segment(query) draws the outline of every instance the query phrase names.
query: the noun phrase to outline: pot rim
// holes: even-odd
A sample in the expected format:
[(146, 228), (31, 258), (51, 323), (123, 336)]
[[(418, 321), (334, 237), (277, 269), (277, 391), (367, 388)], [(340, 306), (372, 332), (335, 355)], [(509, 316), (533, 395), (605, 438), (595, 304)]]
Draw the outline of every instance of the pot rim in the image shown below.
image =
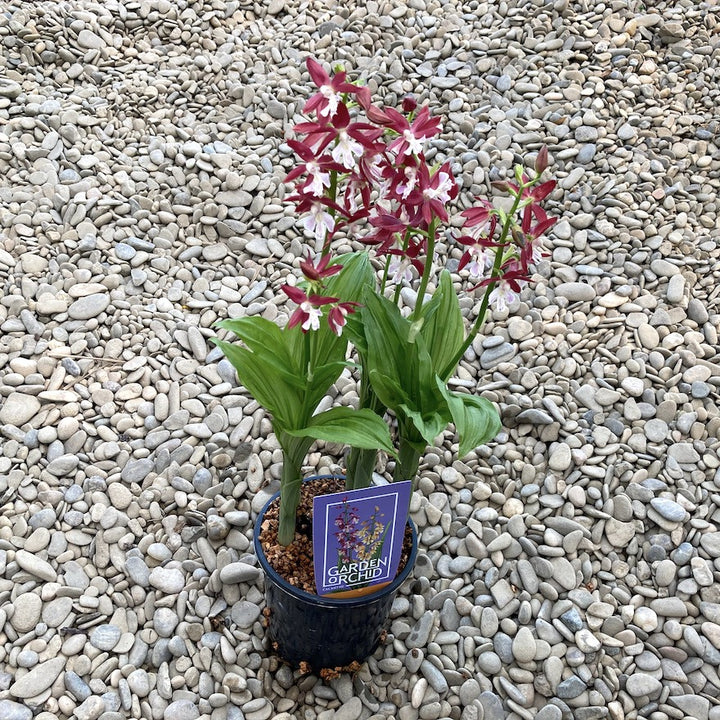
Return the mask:
[[(410, 526), (412, 537), (412, 544), (410, 554), (402, 571), (398, 573), (392, 581), (376, 592), (358, 598), (334, 599), (328, 596), (323, 596), (309, 593), (291, 584), (276, 572), (267, 559), (260, 543), (260, 526), (263, 518), (271, 503), (275, 501), (280, 495), (279, 490), (269, 499), (258, 514), (254, 527), (253, 543), (258, 560), (262, 568), (274, 583), (291, 595), (299, 599), (319, 605), (329, 607), (355, 607), (363, 606), (397, 591), (413, 569), (418, 550), (418, 538), (416, 526), (408, 515), (406, 524)], [(303, 482), (321, 479), (345, 479), (345, 475), (335, 474), (333, 475), (315, 475), (305, 478)]]

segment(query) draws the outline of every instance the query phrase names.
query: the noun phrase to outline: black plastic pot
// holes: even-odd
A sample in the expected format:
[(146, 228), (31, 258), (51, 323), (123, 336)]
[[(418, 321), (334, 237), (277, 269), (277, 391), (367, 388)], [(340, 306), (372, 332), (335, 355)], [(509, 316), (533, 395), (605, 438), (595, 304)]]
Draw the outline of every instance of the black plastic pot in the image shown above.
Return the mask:
[(408, 522), (412, 535), (412, 549), (406, 565), (391, 583), (372, 595), (350, 599), (333, 599), (308, 593), (293, 586), (280, 576), (269, 564), (260, 544), (259, 537), (263, 518), (270, 504), (278, 497), (278, 492), (263, 508), (255, 522), (254, 545), (259, 562), (265, 573), (265, 596), (269, 615), (267, 619), (267, 634), (274, 652), (294, 666), (306, 661), (314, 670), (347, 666), (354, 661), (362, 662), (378, 647), (394, 599), (400, 587), (413, 569), (417, 553), (417, 532), (414, 524), (408, 517)]

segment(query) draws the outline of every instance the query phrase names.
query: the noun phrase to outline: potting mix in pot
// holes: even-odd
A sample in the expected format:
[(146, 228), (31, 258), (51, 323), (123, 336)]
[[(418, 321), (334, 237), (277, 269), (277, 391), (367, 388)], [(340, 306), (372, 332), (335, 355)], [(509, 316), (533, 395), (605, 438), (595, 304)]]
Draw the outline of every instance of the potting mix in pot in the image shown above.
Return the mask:
[[(364, 659), (376, 646), (398, 584), (375, 570), (386, 567), (393, 544), (401, 580), (410, 572), (416, 543), (411, 525), (406, 526), (409, 492), (393, 505), (372, 498), (391, 495), (392, 483), (371, 489), (379, 451), (388, 457), (393, 480), (415, 483), (422, 454), (451, 423), (455, 427), (459, 458), (493, 438), (501, 427), (495, 406), (477, 394), (449, 389), (458, 363), (481, 329), (489, 306), (503, 311), (515, 300), (542, 254), (541, 237), (555, 222), (540, 206), (556, 185), (541, 178), (549, 159), (544, 146), (514, 169), (512, 178), (492, 183), (499, 194), (460, 211), (458, 222), (450, 220), (450, 203), (465, 201), (454, 178), (452, 160), (430, 166), (424, 152), (441, 130), (440, 119), (408, 97), (400, 110), (373, 104), (368, 88), (348, 81), (344, 70), (330, 74), (311, 58), (306, 64), (316, 90), (303, 107), (308, 119), (295, 125), (287, 143), (298, 159), (285, 181), (294, 185), (293, 201), (310, 246), (298, 261), (300, 276), (289, 275), (281, 288), (292, 305), (283, 327), (258, 315), (220, 321), (217, 326), (234, 334), (240, 341), (215, 340), (236, 369), (241, 383), (268, 412), (284, 458), (279, 497), (261, 513), (256, 528), (256, 552), (265, 567), (270, 640), (283, 658), (296, 663), (305, 660), (318, 668)], [(344, 480), (323, 478), (303, 487), (303, 463), (315, 440), (347, 445)], [(371, 603), (381, 597), (385, 618), (373, 617), (370, 640), (340, 652), (322, 655), (322, 645), (354, 637), (347, 624), (358, 624), (360, 603)], [(353, 374), (358, 384), (359, 407), (337, 406), (317, 412), (343, 371)], [(314, 569), (312, 496), (329, 492), (341, 493), (322, 503), (323, 523), (315, 523), (315, 552), (320, 548), (328, 570), (321, 582)], [(458, 291), (478, 299), (479, 306), (469, 314), (461, 312)], [(285, 617), (282, 613), (299, 598), (311, 607)], [(406, 539), (404, 553), (390, 540), (393, 532)], [(359, 588), (362, 598), (348, 598), (348, 591)]]

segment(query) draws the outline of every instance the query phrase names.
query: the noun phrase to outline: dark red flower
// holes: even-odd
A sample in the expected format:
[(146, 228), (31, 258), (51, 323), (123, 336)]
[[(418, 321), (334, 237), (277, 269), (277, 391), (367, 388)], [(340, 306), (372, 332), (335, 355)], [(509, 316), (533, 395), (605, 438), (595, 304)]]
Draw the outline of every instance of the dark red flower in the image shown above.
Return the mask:
[(335, 115), (338, 109), (342, 105), (343, 93), (356, 93), (356, 86), (346, 82), (346, 73), (342, 71), (335, 73), (331, 78), (320, 64), (312, 58), (308, 58), (306, 64), (312, 80), (319, 89), (318, 93), (314, 94), (305, 104), (303, 110), (306, 114), (315, 111), (317, 115), (328, 119)]
[(426, 243), (409, 238), (407, 242), (407, 247), (403, 248), (391, 248), (386, 251), (387, 254), (400, 258), (397, 262), (391, 264), (388, 270), (392, 275), (392, 282), (397, 283), (404, 279), (409, 282), (413, 279), (410, 269), (411, 264), (421, 276), (425, 268), (425, 263), (419, 259), (420, 254), (426, 250)]
[(413, 95), (409, 94), (404, 97), (402, 101), (402, 108), (405, 113), (410, 113), (414, 111), (417, 107), (417, 101)]
[(548, 165), (548, 150), (547, 146), (543, 146), (536, 156), (535, 163), (535, 170), (538, 176), (542, 174)]
[(304, 162), (291, 170), (285, 178), (285, 182), (290, 182), (303, 175), (307, 176), (304, 182), (298, 184), (298, 191), (306, 192), (316, 197), (322, 197), (331, 184), (330, 171), (344, 172), (344, 168), (328, 155), (318, 155), (309, 145), (290, 139), (286, 142)]
[(342, 334), (342, 329), (345, 325), (347, 321), (347, 315), (353, 313), (360, 303), (352, 302), (341, 302), (343, 303), (338, 303), (331, 308), (328, 314), (328, 323), (332, 331), (338, 336)]
[(303, 332), (319, 329), (320, 319), (322, 315), (320, 308), (324, 305), (336, 303), (340, 299), (333, 297), (328, 297), (312, 294), (309, 297), (302, 289), (286, 284), (281, 287), (289, 298), (298, 304), (298, 308), (294, 311), (289, 320), (287, 326), (291, 328), (300, 323)]
[(440, 133), (440, 119), (436, 117), (431, 117), (428, 107), (424, 106), (419, 112), (411, 124), (402, 114), (391, 108), (387, 108), (383, 111), (386, 117), (385, 124), (396, 132), (400, 136), (390, 144), (389, 149), (394, 152), (400, 161), (406, 155), (411, 154), (418, 155), (422, 154), (425, 140), (435, 136)]
[(301, 269), (305, 277), (312, 282), (319, 282), (324, 278), (331, 276), (338, 273), (342, 270), (342, 266), (338, 264), (334, 265), (329, 265), (331, 258), (329, 254), (323, 255), (317, 265), (313, 264), (309, 251), (305, 260), (300, 262)]
[(493, 257), (488, 251), (489, 248), (498, 248), (500, 245), (486, 238), (478, 238), (470, 236), (458, 237), (456, 241), (467, 248), (463, 254), (458, 265), (458, 272), (468, 265), (471, 277), (481, 277), (487, 267), (491, 267), (493, 262)]
[(476, 229), (472, 234), (476, 236), (483, 234), (487, 237), (493, 236), (497, 221), (497, 215), (491, 203), (483, 198), (476, 198), (480, 204), (464, 210), (460, 213), (464, 220), (463, 227), (472, 227)]
[[(548, 216), (542, 208), (535, 203), (532, 203), (524, 208), (521, 228), (523, 233), (530, 238), (536, 238), (542, 235), (546, 232), (557, 222), (557, 218)], [(534, 219), (538, 221), (533, 225)]]
[(414, 189), (409, 195), (406, 202), (406, 209), (410, 217), (410, 223), (418, 227), (420, 217), (428, 226), (436, 217), (446, 223), (449, 217), (445, 205), (457, 196), (458, 188), (453, 177), (449, 163), (444, 164), (431, 175), (426, 163), (422, 162), (418, 164), (417, 175), (417, 182)]

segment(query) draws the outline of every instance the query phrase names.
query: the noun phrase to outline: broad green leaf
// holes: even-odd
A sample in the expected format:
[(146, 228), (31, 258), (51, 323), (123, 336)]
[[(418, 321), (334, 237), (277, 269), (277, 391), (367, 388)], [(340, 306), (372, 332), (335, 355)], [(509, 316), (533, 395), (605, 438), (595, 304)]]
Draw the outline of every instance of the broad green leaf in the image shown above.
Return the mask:
[(328, 278), (326, 285), (329, 295), (340, 297), (341, 301), (361, 302), (365, 288), (375, 286), (375, 275), (366, 252), (358, 252), (337, 257), (337, 262), (343, 266), (343, 271)]
[(366, 311), (365, 308), (358, 308), (356, 312), (348, 316), (346, 325), (344, 329), (343, 333), (353, 345), (355, 349), (360, 357), (366, 357), (367, 353), (367, 343), (365, 335), (365, 329), (363, 321), (363, 315)]
[(439, 388), (446, 398), (460, 441), (458, 456), (463, 457), (471, 451), (495, 437), (501, 429), (500, 419), (497, 410), (493, 404), (484, 398), (472, 395), (450, 391), (438, 376), (437, 381)]
[(395, 452), (386, 422), (372, 411), (367, 409), (356, 410), (346, 407), (335, 407), (312, 417), (306, 427), (290, 430), (286, 430), (287, 434), (296, 437), (305, 437), (332, 442), (345, 444), (360, 448), (382, 450), (394, 456)]
[(412, 378), (412, 357), (407, 356), (411, 349), (408, 340), (410, 324), (401, 314), (396, 305), (378, 293), (369, 291), (364, 294), (364, 306), (362, 317), (367, 347), (366, 361), (371, 371), (376, 370), (395, 381), (397, 385), (408, 389)]
[(297, 421), (301, 414), (303, 395), (296, 386), (285, 380), (285, 373), (277, 372), (275, 365), (264, 365), (255, 353), (239, 345), (215, 339), (214, 342), (221, 348), (228, 359), (236, 369), (241, 382), (258, 402), (266, 408), (274, 418), (276, 424), (282, 427), (290, 425)]
[(397, 379), (385, 375), (378, 370), (372, 369), (368, 373), (369, 380), (378, 398), (384, 406), (394, 411), (404, 403), (409, 401), (407, 396)]
[(306, 406), (310, 407), (311, 413), (327, 393), (330, 387), (337, 379), (346, 365), (345, 361), (337, 361), (315, 368), (312, 377), (308, 377), (307, 383), (307, 397)]
[(446, 423), (450, 421), (450, 417), (445, 398), (436, 385), (435, 380), (437, 376), (434, 370), (431, 358), (422, 337), (418, 337), (416, 342), (417, 348), (416, 354), (418, 386), (419, 408), (428, 413), (443, 415), (446, 419)]
[(423, 336), (419, 334), (411, 341), (411, 323), (401, 315), (397, 307), (381, 295), (366, 293), (365, 300), (367, 313), (363, 315), (367, 345), (367, 355), (366, 360), (370, 381), (379, 399), (398, 416), (402, 428), (409, 430), (411, 425), (422, 440), (413, 436), (413, 447), (417, 449), (423, 444), (430, 444), (449, 422), (451, 417), (445, 398), (436, 385), (432, 359), (427, 349)]
[[(422, 436), (424, 442), (424, 446), (431, 445), (437, 436), (441, 434), (447, 426), (449, 421), (447, 418), (438, 412), (428, 413), (424, 414), (406, 405), (402, 405), (400, 409), (404, 414), (412, 423), (417, 432)], [(417, 441), (415, 441), (414, 445), (418, 445)]]
[[(289, 343), (289, 337), (293, 331), (283, 330), (270, 321), (258, 316), (219, 321), (217, 327), (229, 330), (239, 338), (255, 356), (257, 362), (266, 367), (271, 367), (288, 382), (298, 387), (302, 387), (303, 370), (301, 366), (301, 358), (296, 353), (290, 352)], [(225, 351), (225, 345), (221, 345), (221, 341), (215, 341)]]
[(423, 308), (423, 317), (425, 321), (420, 330), (432, 360), (432, 365), (435, 372), (439, 374), (445, 372), (447, 376), (442, 378), (445, 382), (455, 369), (447, 367), (461, 346), (464, 340), (464, 323), (458, 301), (449, 272), (445, 270), (441, 273), (439, 286), (431, 299)]

